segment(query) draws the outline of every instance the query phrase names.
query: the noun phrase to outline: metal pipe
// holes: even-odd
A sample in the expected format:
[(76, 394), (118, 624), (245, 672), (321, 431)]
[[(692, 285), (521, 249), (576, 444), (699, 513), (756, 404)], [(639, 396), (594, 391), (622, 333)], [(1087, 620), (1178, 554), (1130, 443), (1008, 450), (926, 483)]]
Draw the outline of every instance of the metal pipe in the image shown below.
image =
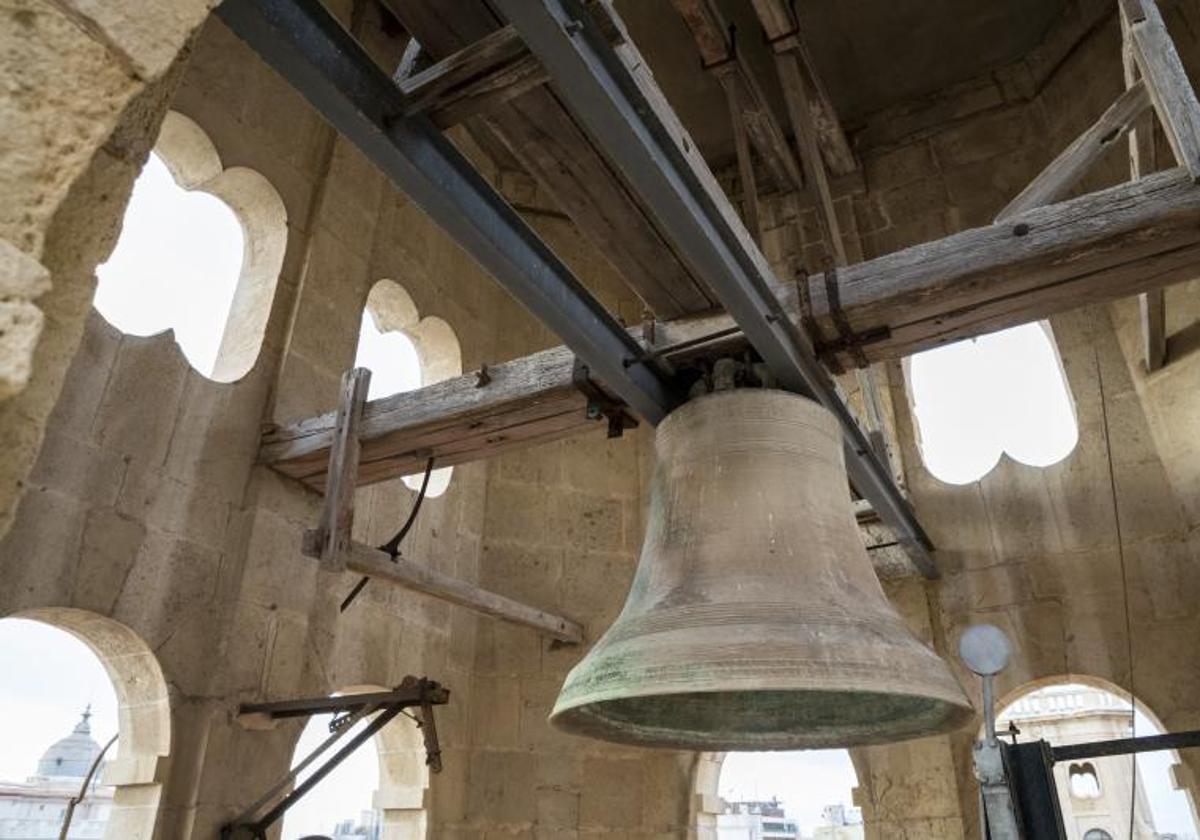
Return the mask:
[(928, 577), (938, 576), (930, 552), (932, 544), (909, 505), (838, 392), (835, 384), (798, 326), (787, 316), (771, 288), (773, 278), (768, 264), (726, 202), (718, 202), (715, 183), (706, 183), (638, 84), (632, 71), (614, 51), (581, 0), (497, 0), (497, 5), (550, 73), (552, 86), (641, 201), (690, 271), (713, 291), (784, 388), (812, 397), (836, 415), (843, 430), (847, 468), (851, 482), (896, 532), (918, 568)]
[(642, 349), (521, 218), (426, 116), (404, 116), (405, 100), (402, 91), (317, 0), (227, 0), (215, 9), (216, 14), (299, 92), (335, 128), (348, 139), (539, 320), (556, 333), (602, 382), (652, 425), (658, 423), (683, 397), (652, 365), (624, 365), (642, 354)]

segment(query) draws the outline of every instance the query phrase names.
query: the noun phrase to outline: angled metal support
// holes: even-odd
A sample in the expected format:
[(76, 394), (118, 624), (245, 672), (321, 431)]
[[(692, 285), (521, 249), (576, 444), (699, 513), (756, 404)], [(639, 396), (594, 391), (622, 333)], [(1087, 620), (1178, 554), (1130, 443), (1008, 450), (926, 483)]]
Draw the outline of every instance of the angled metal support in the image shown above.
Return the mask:
[(407, 103), (403, 92), (317, 0), (227, 0), (216, 8), (216, 14), (302, 95), (335, 129), (352, 142), (510, 293), (586, 362), (591, 372), (649, 423), (656, 424), (682, 399), (651, 364), (625, 364), (640, 357), (641, 348), (517, 214), (426, 116), (404, 116)]
[[(330, 723), (330, 736), (308, 755), (269, 787), (267, 791), (237, 817), (222, 827), (220, 833), (221, 840), (265, 840), (268, 830), (292, 806), (356, 750), (406, 709), (414, 707), (419, 709), (417, 721), (425, 738), (426, 763), (434, 773), (441, 771), (441, 753), (437, 738), (432, 706), (448, 704), (450, 692), (435, 681), (409, 676), (391, 691), (250, 704), (241, 704), (238, 717), (273, 720), (340, 712), (345, 714)], [(371, 715), (375, 716), (340, 749), (315, 769), (308, 778), (289, 791), (296, 778), (334, 745), (358, 723)]]
[(800, 329), (786, 315), (772, 288), (773, 273), (692, 144), (672, 135), (683, 132), (657, 90), (641, 84), (633, 69), (608, 45), (598, 24), (580, 0), (497, 0), (497, 5), (550, 73), (552, 86), (632, 188), (691, 271), (709, 286), (784, 387), (813, 397), (836, 415), (843, 429), (848, 473), (859, 493), (867, 498), (913, 556), (914, 564), (928, 577), (938, 576), (930, 551), (931, 543), (883, 462), (879, 459)]

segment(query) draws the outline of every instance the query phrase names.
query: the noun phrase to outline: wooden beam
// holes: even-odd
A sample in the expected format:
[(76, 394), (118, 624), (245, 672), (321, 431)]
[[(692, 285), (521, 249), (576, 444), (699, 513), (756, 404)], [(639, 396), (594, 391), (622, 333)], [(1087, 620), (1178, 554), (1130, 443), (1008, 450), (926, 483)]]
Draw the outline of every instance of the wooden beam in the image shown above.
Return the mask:
[[(1138, 299), (1141, 330), (1143, 363), (1147, 372), (1153, 372), (1166, 364), (1167, 350), (1165, 288), (1158, 288), (1139, 294)], [(1136, 180), (1157, 169), (1156, 125), (1152, 115), (1146, 115), (1135, 124), (1129, 136), (1130, 177)], [(1122, 37), (1122, 54), (1125, 84), (1129, 88), (1140, 83), (1140, 72), (1135, 55), (1135, 47), (1130, 36), (1131, 17), (1143, 16), (1140, 0), (1124, 0), (1119, 9)]]
[(400, 86), (407, 99), (405, 114), (427, 113), (438, 127), (447, 128), (478, 114), (483, 113), (547, 81), (548, 77), (541, 65), (530, 53), (512, 27), (507, 26), (489, 34), (475, 43), (402, 80)]
[(830, 257), (836, 266), (845, 266), (848, 261), (824, 163), (818, 149), (818, 140), (806, 87), (802, 77), (801, 64), (794, 50), (775, 53), (775, 60), (786, 101), (792, 126), (799, 145), (806, 180), (813, 188), (817, 197), (817, 216)]
[(1194, 180), (1200, 181), (1200, 105), (1155, 0), (1122, 0), (1121, 11), (1128, 24), (1128, 37), (1133, 47), (1133, 53), (1142, 77), (1149, 88), (1155, 109), (1178, 163), (1186, 169)]
[[(487, 368), (487, 384), (481, 386), (479, 374), (470, 374), (367, 403), (359, 429), (362, 443), (359, 484), (368, 484), (423, 471), (429, 456), (440, 466), (449, 466), (492, 456), (511, 449), (606, 428), (604, 423), (586, 418), (586, 397), (573, 385), (574, 355), (564, 347), (556, 347), (527, 357)], [(265, 435), (260, 460), (320, 491), (326, 483), (329, 448), (334, 438), (337, 417), (333, 412), (274, 429)]]
[(338, 568), (341, 554), (350, 543), (354, 512), (354, 496), (358, 481), (359, 453), (359, 430), (371, 376), (370, 369), (355, 368), (344, 373), (341, 382), (339, 406), (336, 414), (330, 447), (328, 452), (327, 479), (323, 509), (317, 529), (313, 532), (314, 548), (313, 554), (328, 568)]
[[(479, 120), (470, 121), (471, 131), (491, 137), (483, 144), (499, 145), (511, 152), (522, 168), (535, 178), (551, 198), (657, 316), (668, 318), (711, 309), (717, 301), (689, 272), (626, 187), (615, 176), (607, 162), (548, 87), (543, 85), (514, 97)], [(440, 0), (383, 0), (385, 4), (435, 59), (446, 58), (502, 27), (484, 3), (445, 3)]]
[(802, 188), (803, 180), (784, 132), (776, 119), (756, 78), (730, 37), (728, 26), (713, 0), (671, 0), (674, 6), (692, 33), (704, 66), (718, 76), (729, 100), (737, 102), (738, 113), (734, 122), (743, 126), (775, 184), (785, 192)]
[[(1002, 223), (975, 229), (840, 269), (836, 285), (848, 326), (866, 336), (862, 350), (870, 362), (900, 358), (923, 349), (1039, 319), (1080, 306), (1115, 299), (1191, 278), (1200, 273), (1200, 190), (1182, 170), (1172, 170), (1068, 201), (1028, 211), (1018, 225)], [(574, 357), (564, 348), (554, 348), (489, 369), (493, 382), (479, 388), (473, 374), (366, 404), (361, 425), (362, 457), (360, 484), (420, 471), (430, 453), (447, 466), (603, 428), (603, 423), (586, 420), (586, 399), (570, 384)], [(335, 421), (331, 413), (271, 431), (264, 439), (260, 461), (313, 487), (322, 488)], [(745, 346), (739, 332), (727, 314), (709, 314), (656, 324), (655, 349), (669, 361), (677, 362), (701, 353)], [(814, 323), (826, 342), (836, 334), (822, 274), (806, 281)], [(795, 285), (775, 288), (788, 317), (808, 325)]]
[(531, 628), (546, 636), (565, 643), (578, 644), (583, 640), (582, 627), (573, 621), (541, 610), (462, 581), (402, 557), (393, 558), (385, 552), (357, 542), (351, 542), (342, 553), (342, 560), (349, 571), (368, 576), (374, 580), (400, 586), (464, 607), (479, 613)]
[(722, 86), (729, 106), (731, 126), (734, 138), (738, 169), (741, 185), (743, 220), (754, 241), (761, 244), (762, 240), (761, 221), (757, 187), (750, 145), (745, 124), (743, 123), (739, 89), (732, 76), (722, 76)]
[(859, 169), (858, 164), (834, 107), (821, 81), (811, 56), (799, 33), (799, 22), (793, 11), (793, 4), (787, 0), (751, 0), (768, 39), (778, 50), (793, 50), (799, 59), (805, 94), (822, 153), (829, 170), (838, 175), (844, 175)]
[(1051, 203), (1059, 199), (1078, 183), (1088, 169), (1131, 130), (1140, 116), (1152, 106), (1149, 93), (1143, 82), (1138, 81), (1121, 93), (1096, 122), (1083, 132), (1061, 153), (1019, 194), (996, 216), (998, 222), (1008, 221), (1029, 209)]

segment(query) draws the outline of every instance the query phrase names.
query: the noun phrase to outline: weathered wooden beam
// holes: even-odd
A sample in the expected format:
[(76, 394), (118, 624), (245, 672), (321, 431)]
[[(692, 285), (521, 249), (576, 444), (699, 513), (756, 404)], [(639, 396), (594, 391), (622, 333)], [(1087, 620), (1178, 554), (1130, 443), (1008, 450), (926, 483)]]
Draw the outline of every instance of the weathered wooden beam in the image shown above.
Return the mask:
[(370, 369), (355, 368), (344, 373), (341, 382), (339, 406), (335, 416), (331, 444), (328, 452), (327, 475), (324, 504), (317, 529), (313, 532), (314, 554), (325, 566), (336, 567), (340, 553), (350, 544), (354, 512), (354, 496), (358, 481), (359, 453), (359, 430), (371, 376)]
[[(470, 121), (471, 131), (489, 136), (484, 145), (500, 146), (510, 151), (522, 168), (536, 179), (552, 199), (658, 317), (669, 318), (711, 309), (716, 299), (688, 271), (651, 220), (552, 91), (543, 84), (514, 97), (480, 119)], [(447, 58), (503, 27), (484, 3), (445, 3), (438, 0), (384, 0), (384, 4), (435, 59)]]
[[(1143, 361), (1147, 372), (1154, 372), (1166, 363), (1167, 351), (1165, 289), (1157, 288), (1140, 294), (1138, 300), (1141, 329)], [(1145, 114), (1135, 125), (1129, 136), (1130, 177), (1136, 180), (1157, 169), (1156, 125), (1152, 114)], [(1128, 0), (1120, 5), (1119, 13), (1122, 35), (1122, 55), (1125, 84), (1128, 89), (1141, 82), (1141, 75), (1135, 55), (1135, 47), (1130, 36), (1131, 14), (1141, 14), (1140, 0)]]
[(799, 22), (794, 13), (792, 3), (787, 0), (751, 0), (768, 39), (777, 50), (788, 49), (793, 50), (799, 59), (805, 92), (821, 150), (829, 170), (838, 175), (845, 175), (858, 169), (858, 164), (834, 107), (821, 81), (811, 57), (799, 33)]
[(692, 33), (704, 66), (718, 76), (729, 100), (736, 103), (735, 127), (741, 124), (776, 185), (784, 191), (798, 190), (803, 186), (803, 180), (785, 134), (774, 115), (756, 78), (730, 37), (730, 29), (713, 0), (672, 0), (673, 5)]
[(405, 114), (409, 116), (425, 112), (440, 128), (447, 128), (493, 108), (547, 81), (548, 77), (541, 65), (530, 53), (512, 27), (506, 26), (487, 35), (475, 43), (452, 54), (419, 72), (412, 73), (399, 83), (406, 97)]
[[(573, 385), (574, 355), (564, 347), (558, 347), (488, 368), (485, 376), (470, 374), (367, 403), (360, 426), (361, 452), (359, 484), (366, 484), (423, 471), (430, 456), (442, 467), (493, 456), (508, 450), (603, 428), (604, 424), (586, 417), (586, 397)], [(333, 440), (337, 415), (329, 413), (268, 431), (259, 458), (282, 473), (320, 490), (326, 483), (329, 448)]]
[(544, 635), (562, 642), (576, 644), (583, 640), (582, 627), (570, 620), (544, 611), (462, 581), (402, 557), (393, 558), (385, 552), (357, 542), (351, 542), (342, 554), (346, 570), (365, 575), (375, 580), (400, 586), (458, 605), (482, 614), (534, 629)]
[(998, 222), (1009, 221), (1028, 209), (1051, 203), (1059, 199), (1081, 179), (1088, 169), (1132, 129), (1140, 116), (1151, 107), (1149, 92), (1142, 81), (1137, 81), (1115, 99), (1098, 120), (1082, 133), (996, 216)]
[(743, 220), (748, 231), (755, 242), (762, 243), (760, 207), (752, 157), (746, 127), (742, 120), (741, 97), (738, 87), (731, 76), (724, 76), (722, 80), (722, 85), (730, 112), (731, 126), (735, 143), (735, 148), (739, 177), (741, 184)]
[(824, 163), (818, 148), (817, 132), (812, 117), (812, 108), (802, 76), (801, 64), (795, 49), (775, 53), (775, 60), (791, 122), (800, 150), (806, 182), (813, 187), (817, 198), (817, 216), (831, 260), (838, 266), (845, 266), (848, 261)]
[(1186, 169), (1194, 180), (1200, 181), (1200, 105), (1155, 0), (1122, 0), (1121, 12), (1127, 21), (1127, 35), (1133, 47), (1133, 53), (1142, 77), (1150, 91), (1154, 106), (1178, 163)]
[[(1183, 169), (1175, 169), (1067, 201), (1027, 211), (1016, 224), (1002, 223), (965, 231), (840, 270), (836, 286), (845, 323), (870, 361), (901, 357), (925, 349), (1037, 319), (1083, 305), (1122, 297), (1195, 277), (1200, 269), (1200, 190)], [(839, 334), (823, 276), (813, 276), (806, 281), (819, 343), (836, 352)]]
[[(975, 229), (841, 269), (836, 280), (845, 321), (864, 338), (862, 350), (870, 362), (899, 358), (923, 349), (1039, 319), (1083, 305), (1115, 299), (1191, 278), (1200, 273), (1200, 190), (1183, 170), (1172, 170), (1061, 203), (1028, 211), (1018, 225), (1003, 223)], [(420, 472), (431, 453), (440, 465), (465, 462), (605, 427), (586, 418), (586, 400), (572, 385), (573, 357), (565, 348), (555, 348), (490, 368), (491, 383), (479, 388), (473, 374), (366, 404), (361, 425), (362, 457), (360, 484)], [(323, 486), (335, 421), (332, 413), (268, 432), (259, 460), (318, 489)], [(739, 331), (727, 314), (709, 314), (656, 324), (654, 352), (676, 363), (694, 354), (745, 346)], [(822, 274), (806, 281), (814, 322), (825, 339), (836, 335)], [(787, 315), (798, 323), (808, 324), (795, 285), (775, 288)]]

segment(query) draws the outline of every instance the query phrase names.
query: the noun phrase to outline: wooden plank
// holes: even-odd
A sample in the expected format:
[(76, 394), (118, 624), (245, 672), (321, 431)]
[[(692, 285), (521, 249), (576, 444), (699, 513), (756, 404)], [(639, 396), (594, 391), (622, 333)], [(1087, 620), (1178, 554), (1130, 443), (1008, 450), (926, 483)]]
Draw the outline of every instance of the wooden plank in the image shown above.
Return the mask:
[(787, 0), (751, 0), (769, 41), (773, 43), (777, 51), (789, 49), (795, 52), (800, 62), (805, 93), (823, 156), (830, 171), (838, 175), (848, 174), (859, 168), (835, 108), (822, 83), (811, 56), (799, 32), (799, 22), (793, 11), (793, 4)]
[(1149, 88), (1155, 109), (1178, 163), (1186, 169), (1194, 180), (1200, 181), (1200, 105), (1155, 0), (1130, 0), (1121, 7), (1128, 21), (1128, 36), (1133, 46), (1133, 53), (1142, 77)]
[[(629, 191), (614, 174), (604, 158), (547, 86), (539, 86), (511, 99), (471, 125), (472, 131), (496, 138), (482, 143), (501, 144), (541, 186), (656, 315), (667, 318), (711, 309), (716, 299), (689, 273)], [(385, 4), (434, 58), (445, 58), (500, 28), (500, 24), (484, 3), (446, 3), (435, 0), (383, 0)]]
[(406, 78), (400, 85), (406, 97), (405, 115), (427, 113), (439, 127), (448, 128), (478, 113), (487, 111), (532, 88), (545, 83), (548, 77), (541, 65), (530, 53), (512, 27), (507, 26), (489, 34), (479, 41)]
[(1140, 116), (1151, 107), (1150, 93), (1142, 81), (1137, 81), (1115, 99), (1098, 120), (1082, 133), (997, 215), (996, 221), (1001, 222), (1010, 220), (1029, 209), (1051, 203), (1057, 200), (1078, 183), (1088, 169), (1131, 130)]
[(476, 612), (537, 630), (541, 634), (565, 643), (578, 644), (583, 640), (582, 628), (575, 622), (530, 606), (462, 581), (402, 557), (392, 559), (389, 554), (358, 542), (351, 542), (341, 555), (347, 570), (368, 576), (377, 581), (398, 585), (472, 610)]
[(1143, 343), (1143, 357), (1147, 372), (1153, 372), (1165, 366), (1167, 354), (1167, 338), (1165, 326), (1165, 295), (1163, 289), (1157, 289), (1150, 292), (1139, 295), (1139, 310)]
[(340, 398), (329, 449), (327, 471), (329, 478), (321, 516), (314, 534), (316, 555), (326, 567), (339, 568), (340, 555), (350, 543), (354, 512), (354, 500), (359, 462), (359, 432), (363, 409), (372, 373), (367, 368), (355, 368), (342, 375)]
[(692, 33), (704, 66), (711, 69), (719, 78), (727, 96), (737, 103), (740, 117), (734, 121), (743, 126), (775, 184), (784, 191), (802, 189), (803, 180), (785, 134), (775, 117), (755, 76), (734, 44), (730, 43), (728, 26), (713, 0), (671, 0), (674, 6)]
[[(1040, 319), (1084, 305), (1115, 299), (1195, 277), (1200, 271), (1200, 189), (1183, 170), (1173, 170), (1033, 211), (1022, 218), (1022, 236), (1009, 223), (977, 228), (839, 270), (839, 297), (851, 328), (875, 336), (862, 347), (869, 362), (901, 358), (922, 349)], [(419, 471), (431, 451), (438, 454), (438, 464), (461, 463), (604, 427), (585, 418), (585, 399), (571, 386), (572, 354), (561, 346), (491, 368), (493, 383), (478, 389), (471, 374), (367, 404), (361, 425), (363, 482)], [(260, 461), (315, 486), (321, 486), (335, 417), (328, 413), (266, 434)], [(731, 318), (724, 314), (708, 314), (656, 324), (655, 348), (674, 363), (701, 352), (745, 346)], [(835, 335), (821, 274), (807, 280), (816, 326), (825, 338)], [(774, 289), (789, 317), (804, 325), (797, 287), (790, 285)]]

